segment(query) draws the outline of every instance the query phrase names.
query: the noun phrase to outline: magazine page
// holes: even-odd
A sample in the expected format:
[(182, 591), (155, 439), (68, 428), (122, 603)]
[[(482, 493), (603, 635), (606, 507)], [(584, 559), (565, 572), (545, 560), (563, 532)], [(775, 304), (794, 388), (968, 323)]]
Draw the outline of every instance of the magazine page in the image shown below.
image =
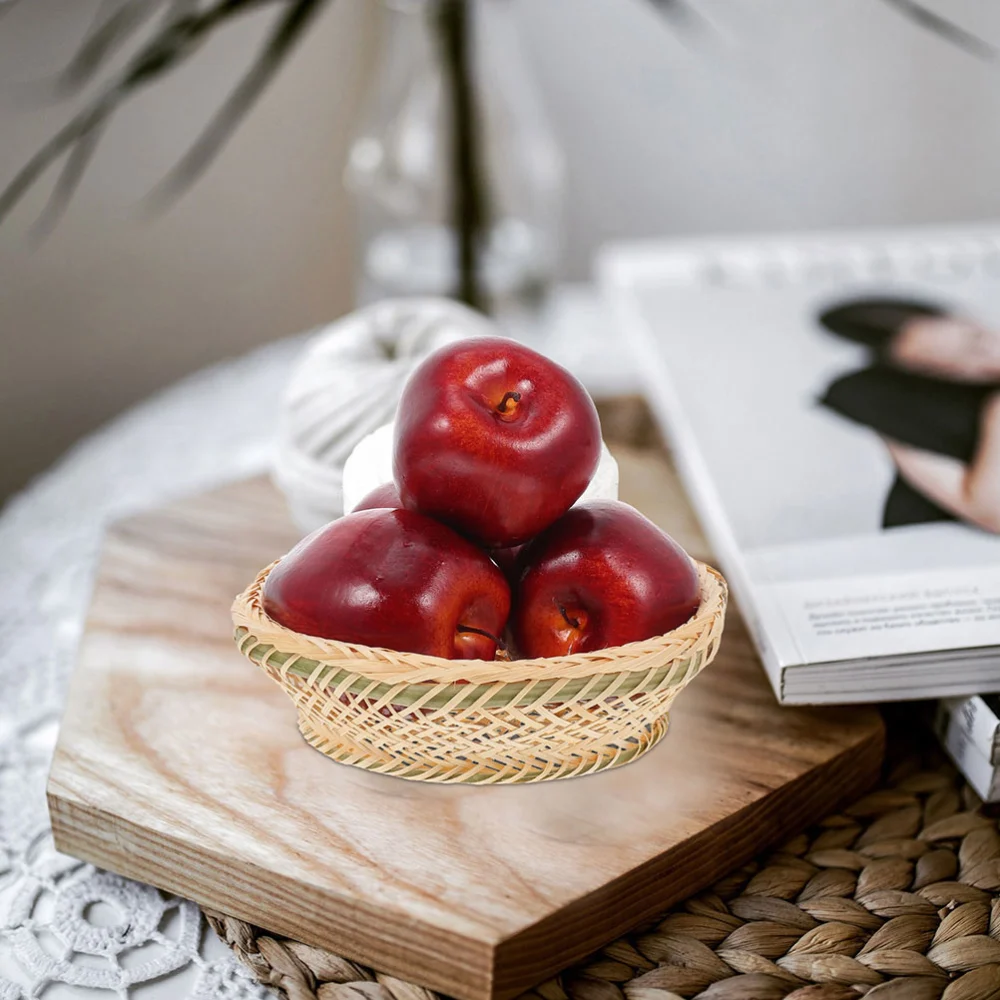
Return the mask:
[[(963, 236), (931, 245), (901, 237), (806, 244), (753, 242), (651, 249), (609, 255), (603, 272), (623, 323), (638, 340), (652, 404), (670, 431), (693, 499), (743, 604), (753, 604), (752, 629), (776, 668), (1000, 645), (1000, 272), (995, 241)], [(995, 689), (1000, 686), (1000, 661), (995, 661)]]

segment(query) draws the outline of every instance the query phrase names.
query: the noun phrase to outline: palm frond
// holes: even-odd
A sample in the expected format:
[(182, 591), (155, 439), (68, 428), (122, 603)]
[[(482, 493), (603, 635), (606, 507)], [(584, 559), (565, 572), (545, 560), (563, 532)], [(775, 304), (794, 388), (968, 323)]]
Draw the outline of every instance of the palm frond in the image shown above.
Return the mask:
[(964, 28), (914, 0), (881, 0), (925, 30), (932, 32), (940, 38), (971, 55), (988, 62), (1000, 62), (1000, 48), (978, 35)]
[(118, 103), (113, 94), (109, 92), (75, 117), (52, 137), (24, 166), (0, 194), (0, 223), (47, 169), (91, 133), (100, 129), (105, 125)]
[(99, 11), (94, 25), (58, 78), (58, 89), (63, 92), (70, 91), (89, 82), (113, 54), (121, 48), (155, 12), (162, 0), (118, 0), (106, 14)]
[[(197, 4), (173, 0), (166, 24), (143, 44), (115, 79), (35, 154), (0, 194), (0, 223), (47, 169), (64, 155), (71, 156), (79, 144), (84, 147), (69, 162), (53, 194), (55, 201), (47, 211), (59, 211), (64, 205), (65, 195), (76, 187), (96, 144), (95, 133), (100, 133), (120, 106), (139, 90), (188, 59), (216, 28), (236, 17), (273, 3), (291, 4), (293, 9), (281, 21), (272, 42), (277, 44), (280, 61), (290, 44), (285, 35), (291, 33), (291, 41), (298, 37), (297, 20), (291, 15), (304, 6), (314, 8), (326, 0), (219, 0), (202, 10)], [(246, 86), (238, 106), (245, 108)], [(262, 79), (265, 84), (275, 67)], [(251, 98), (260, 93), (250, 88)]]
[(710, 27), (709, 21), (687, 0), (648, 0), (676, 29), (687, 31), (703, 31)]
[(266, 88), (315, 17), (329, 0), (292, 0), (290, 7), (278, 22), (254, 63), (218, 112), (208, 127), (174, 169), (154, 195), (155, 200), (169, 199), (187, 187), (203, 173)]
[(65, 211), (82, 178), (85, 171), (93, 156), (104, 130), (104, 124), (98, 124), (87, 132), (73, 145), (66, 158), (51, 195), (35, 227), (36, 237), (43, 238), (51, 232)]

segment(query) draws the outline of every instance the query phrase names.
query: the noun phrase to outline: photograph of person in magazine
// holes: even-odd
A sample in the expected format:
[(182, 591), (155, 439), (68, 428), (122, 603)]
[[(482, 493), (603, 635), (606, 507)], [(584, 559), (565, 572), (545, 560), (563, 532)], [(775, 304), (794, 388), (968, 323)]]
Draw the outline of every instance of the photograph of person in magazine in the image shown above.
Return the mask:
[(880, 436), (897, 471), (885, 503), (882, 522), (884, 528), (931, 522), (959, 520), (993, 533), (1000, 533), (1000, 330), (988, 328), (973, 318), (932, 303), (892, 298), (855, 298), (824, 309), (817, 318), (828, 332), (870, 348), (871, 364), (834, 380), (821, 399), (822, 404), (843, 417), (872, 429)]

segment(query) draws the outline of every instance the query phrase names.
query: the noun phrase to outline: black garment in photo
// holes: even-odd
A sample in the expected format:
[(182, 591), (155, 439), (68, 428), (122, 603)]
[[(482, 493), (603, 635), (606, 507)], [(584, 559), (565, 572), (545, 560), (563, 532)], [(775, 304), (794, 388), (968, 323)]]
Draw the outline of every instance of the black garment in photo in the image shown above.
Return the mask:
[[(820, 401), (835, 412), (898, 442), (967, 462), (971, 461), (977, 447), (982, 410), (988, 397), (997, 391), (997, 386), (963, 384), (902, 371), (882, 364), (875, 365), (841, 377), (832, 383)], [(884, 527), (958, 519), (909, 485), (902, 477), (897, 475), (886, 502), (883, 518)]]

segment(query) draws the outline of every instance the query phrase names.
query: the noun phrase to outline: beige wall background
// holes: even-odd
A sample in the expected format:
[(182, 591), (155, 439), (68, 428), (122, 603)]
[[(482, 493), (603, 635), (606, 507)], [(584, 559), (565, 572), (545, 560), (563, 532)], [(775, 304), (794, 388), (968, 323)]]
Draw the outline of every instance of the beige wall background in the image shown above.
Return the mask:
[[(32, 226), (46, 195), (43, 185), (0, 230), (0, 495), (24, 483), (79, 437), (131, 403), (189, 371), (268, 340), (325, 321), (348, 308), (351, 294), (350, 208), (340, 182), (342, 160), (373, 43), (374, 5), (368, 0), (339, 0), (331, 5), (205, 178), (165, 214), (151, 217), (143, 200), (209, 118), (262, 38), (271, 14), (253, 15), (208, 43), (183, 70), (148, 89), (114, 121), (63, 221), (42, 244), (32, 238)], [(67, 60), (95, 14), (99, 0), (24, 0), (0, 21), (0, 181), (6, 181), (67, 116), (69, 105), (51, 100), (50, 80)]]
[[(667, 234), (1000, 219), (1000, 63), (979, 62), (914, 26), (881, 0), (692, 0), (705, 21), (703, 30), (684, 35), (673, 31), (646, 0), (478, 0), (511, 4), (534, 77), (568, 161), (566, 275), (584, 277), (595, 248), (606, 239)], [(140, 204), (220, 101), (266, 29), (266, 12), (212, 40), (182, 72), (159, 82), (125, 110), (110, 130), (60, 228), (41, 246), (33, 246), (28, 230), (45, 196), (41, 189), (0, 232), (0, 496), (49, 464), (72, 441), (127, 405), (190, 370), (272, 338), (328, 320), (350, 306), (352, 211), (340, 183), (343, 156), (376, 42), (380, 0), (333, 0), (321, 20), (206, 177), (167, 214), (148, 220)], [(47, 102), (45, 82), (67, 59), (100, 0), (22, 0), (0, 23), (0, 182), (4, 181), (65, 117), (67, 108)], [(1000, 3), (983, 0), (924, 0), (931, 8), (1000, 45)]]

